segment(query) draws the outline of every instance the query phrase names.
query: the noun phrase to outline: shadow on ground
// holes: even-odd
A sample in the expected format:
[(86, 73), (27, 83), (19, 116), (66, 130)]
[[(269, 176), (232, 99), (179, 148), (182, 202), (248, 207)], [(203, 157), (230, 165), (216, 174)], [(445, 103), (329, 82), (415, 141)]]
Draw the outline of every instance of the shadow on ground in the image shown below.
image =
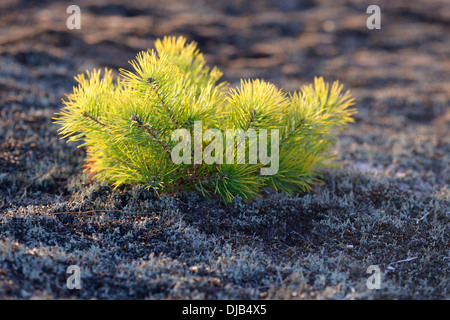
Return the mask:
[[(66, 29), (67, 6), (64, 2), (2, 1), (0, 11), (0, 208), (0, 298), (134, 298), (347, 299), (448, 299), (449, 276), (450, 150), (449, 126), (450, 68), (450, 7), (447, 1), (378, 1), (382, 11), (382, 30), (366, 29), (366, 1), (283, 0), (279, 1), (194, 1), (188, 5), (181, 1), (150, 2), (147, 6), (131, 0), (124, 4), (97, 5), (95, 1), (81, 1), (82, 30)], [(157, 37), (181, 34), (196, 41), (210, 64), (219, 66), (224, 72), (224, 79), (235, 84), (242, 77), (264, 78), (290, 92), (311, 81), (314, 76), (323, 76), (329, 81), (340, 79), (356, 98), (359, 111), (354, 124), (340, 134), (336, 147), (342, 166), (323, 172), (324, 185), (316, 187), (313, 192), (290, 197), (272, 192), (247, 203), (238, 198), (226, 206), (218, 199), (205, 199), (196, 193), (159, 197), (139, 186), (127, 186), (115, 190), (88, 179), (82, 173), (84, 150), (59, 139), (51, 117), (61, 108), (61, 97), (72, 90), (74, 75), (98, 67), (125, 68), (138, 51), (151, 47)], [(68, 290), (66, 284), (68, 265), (79, 265), (82, 272), (82, 290)], [(382, 271), (381, 290), (368, 290), (366, 269), (371, 265), (378, 265)]]

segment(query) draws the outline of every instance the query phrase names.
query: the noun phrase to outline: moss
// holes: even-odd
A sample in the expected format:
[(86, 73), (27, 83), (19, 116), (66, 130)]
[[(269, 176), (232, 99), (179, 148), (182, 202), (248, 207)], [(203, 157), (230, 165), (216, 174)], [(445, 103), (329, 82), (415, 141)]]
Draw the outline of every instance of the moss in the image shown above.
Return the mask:
[[(296, 90), (318, 73), (330, 79), (342, 78), (351, 88), (360, 108), (355, 123), (339, 134), (335, 148), (343, 164), (342, 168), (323, 171), (324, 184), (307, 193), (290, 196), (263, 190), (262, 197), (249, 203), (237, 198), (228, 205), (216, 198), (208, 200), (196, 193), (158, 197), (146, 188), (125, 186), (115, 189), (92, 181), (81, 172), (85, 150), (59, 140), (50, 119), (59, 108), (60, 96), (72, 89), (71, 77), (83, 69), (101, 66), (119, 67), (136, 52), (128, 33), (114, 35), (114, 42), (92, 21), (88, 35), (81, 28), (74, 39), (65, 31), (56, 30), (50, 35), (37, 19), (36, 8), (11, 5), (0, 24), (8, 38), (1, 47), (0, 100), (0, 299), (119, 299), (171, 299), (449, 299), (450, 149), (448, 99), (449, 65), (442, 62), (442, 45), (448, 37), (444, 24), (421, 7), (422, 1), (411, 2), (408, 15), (392, 3), (391, 13), (399, 17), (380, 33), (353, 29), (352, 17), (362, 11), (342, 2), (333, 8), (316, 2), (308, 11), (289, 9), (289, 15), (281, 12), (287, 23), (301, 22), (306, 28), (294, 37), (283, 34), (282, 28), (273, 28), (261, 34), (260, 29), (279, 4), (257, 1), (251, 9), (256, 21), (249, 24), (234, 1), (225, 3), (232, 14), (223, 13), (224, 4), (217, 2), (209, 9), (221, 17), (221, 24), (198, 23), (197, 7), (187, 8), (185, 33), (192, 40), (197, 40), (211, 63), (221, 64), (230, 83), (245, 74), (249, 77), (263, 77), (286, 89)], [(179, 34), (178, 5), (174, 10), (168, 1), (154, 4), (144, 15), (174, 34)], [(370, 290), (366, 288), (367, 267), (376, 264), (382, 271), (381, 290)], [(80, 265), (82, 290), (68, 290), (66, 286), (68, 265)], [(36, 33), (32, 38), (14, 38), (21, 32), (7, 32), (12, 28), (32, 26)], [(337, 18), (339, 28), (333, 33), (322, 30), (324, 16)], [(246, 20), (245, 35), (231, 34), (229, 25)], [(148, 25), (126, 19), (134, 31), (146, 34)], [(93, 32), (101, 36), (95, 46), (86, 46)], [(58, 10), (52, 2), (45, 2), (38, 9)], [(428, 0), (427, 5), (444, 4), (445, 0)], [(96, 19), (95, 13), (87, 13), (86, 19)], [(165, 15), (151, 15), (162, 8)], [(135, 1), (129, 0), (126, 7), (133, 7)], [(47, 55), (40, 54), (45, 44)], [(420, 67), (410, 68), (420, 60)]]

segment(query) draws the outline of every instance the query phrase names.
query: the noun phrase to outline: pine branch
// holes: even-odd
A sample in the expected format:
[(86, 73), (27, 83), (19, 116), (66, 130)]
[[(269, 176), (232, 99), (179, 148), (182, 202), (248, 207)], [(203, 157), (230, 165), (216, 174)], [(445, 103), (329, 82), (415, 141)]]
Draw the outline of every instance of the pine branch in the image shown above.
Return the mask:
[(163, 96), (161, 94), (159, 89), (157, 85), (154, 81), (153, 77), (148, 77), (147, 80), (147, 82), (153, 89), (161, 103), (163, 108), (167, 111), (169, 119), (174, 122), (176, 128), (178, 125), (174, 112), (173, 114), (173, 110), (167, 105), (165, 100)]
[(281, 150), (286, 142), (292, 137), (295, 137), (298, 133), (303, 127), (305, 123), (305, 121), (303, 118), (294, 128), (290, 130), (280, 142), (279, 145), (279, 149)]
[(252, 125), (255, 119), (257, 112), (254, 108), (250, 114), (250, 116), (246, 125), (245, 126), (244, 132), (245, 131), (247, 131)]
[[(355, 104), (349, 93), (342, 93), (342, 86), (336, 81), (330, 86), (321, 78), (315, 78), (314, 83), (288, 95), (273, 85), (262, 80), (242, 80), (238, 88), (228, 88), (227, 84), (217, 82), (222, 74), (216, 67), (208, 68), (195, 43), (187, 44), (185, 38), (166, 37), (155, 42), (156, 50), (139, 53), (134, 61), (129, 62), (135, 71), (120, 69), (120, 74), (114, 83), (110, 70), (88, 72), (75, 78), (78, 84), (64, 102), (65, 106), (54, 119), (60, 127), (58, 133), (72, 141), (82, 141), (82, 145), (88, 148), (86, 166), (97, 179), (116, 185), (137, 183), (146, 185), (159, 193), (196, 189), (205, 195), (217, 195), (230, 202), (236, 195), (248, 199), (258, 196), (261, 187), (270, 187), (290, 194), (309, 190), (313, 184), (319, 183), (320, 169), (329, 164), (329, 152), (334, 142), (333, 128), (341, 128), (351, 121), (356, 110), (349, 107)], [(234, 163), (197, 164), (185, 162), (177, 164), (170, 157), (173, 144), (169, 141), (174, 129), (185, 128), (191, 135), (196, 121), (202, 121), (202, 129), (214, 129), (224, 137), (227, 129), (242, 130), (246, 136), (233, 136), (234, 150), (254, 146), (255, 141), (247, 142), (254, 130), (259, 133), (277, 129), (281, 133), (276, 147), (268, 146), (265, 156), (258, 155), (266, 159), (278, 152), (276, 173), (260, 176), (267, 163), (248, 164), (238, 161), (238, 155), (233, 157)], [(207, 148), (216, 155), (218, 151), (222, 159), (227, 159), (226, 149), (211, 149), (208, 143), (201, 141), (202, 151)], [(183, 155), (193, 156), (195, 151), (183, 149)], [(270, 131), (270, 141), (279, 135)], [(250, 158), (250, 149), (243, 154)]]
[(109, 127), (105, 124), (101, 122), (97, 119), (95, 118), (87, 112), (83, 112), (82, 114), (82, 118), (83, 117), (90, 120), (95, 123), (105, 128), (107, 128)]
[(131, 121), (135, 123), (138, 128), (145, 130), (152, 138), (152, 139), (164, 149), (164, 151), (170, 153), (170, 149), (169, 145), (165, 142), (163, 138), (159, 136), (157, 132), (149, 125), (142, 122), (136, 115), (132, 115), (131, 117)]

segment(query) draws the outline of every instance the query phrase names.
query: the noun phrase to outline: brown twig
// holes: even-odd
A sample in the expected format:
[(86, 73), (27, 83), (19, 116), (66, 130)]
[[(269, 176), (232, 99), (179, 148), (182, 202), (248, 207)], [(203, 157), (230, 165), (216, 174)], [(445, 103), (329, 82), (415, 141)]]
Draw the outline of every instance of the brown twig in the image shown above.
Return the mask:
[(95, 118), (87, 112), (81, 113), (83, 114), (81, 115), (85, 118), (89, 119), (99, 125), (103, 127), (107, 128), (107, 125), (106, 125), (98, 120), (98, 119)]
[(92, 213), (103, 212), (101, 211), (108, 212), (117, 212), (130, 214), (122, 210), (103, 209), (99, 210), (91, 209), (93, 210), (83, 211), (73, 212), (69, 211), (63, 212), (54, 212), (50, 214), (81, 214)]
[(132, 115), (131, 118), (131, 120), (137, 124), (137, 127), (142, 129), (146, 131), (155, 141), (162, 146), (165, 151), (170, 152), (169, 147), (159, 135), (148, 125), (142, 122), (136, 115)]

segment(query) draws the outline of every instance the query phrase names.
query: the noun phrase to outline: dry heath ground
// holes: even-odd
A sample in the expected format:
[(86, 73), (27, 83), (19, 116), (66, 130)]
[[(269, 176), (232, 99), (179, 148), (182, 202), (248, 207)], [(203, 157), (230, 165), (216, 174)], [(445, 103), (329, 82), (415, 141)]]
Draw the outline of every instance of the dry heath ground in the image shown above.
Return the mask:
[[(83, 17), (81, 30), (67, 30), (64, 2), (30, 2), (24, 7), (16, 1), (4, 1), (0, 6), (0, 224), (0, 299), (41, 298), (154, 299), (449, 299), (450, 134), (449, 88), (450, 8), (447, 0), (378, 2), (382, 12), (382, 30), (368, 30), (365, 24), (367, 3), (361, 0), (343, 1), (228, 1), (224, 2), (194, 1), (189, 4), (179, 1), (152, 2), (144, 9), (138, 0), (100, 6), (95, 0), (80, 1)], [(198, 43), (208, 62), (221, 68), (227, 81), (234, 83), (241, 78), (263, 78), (290, 92), (320, 75), (331, 81), (339, 78), (355, 97), (359, 112), (354, 123), (339, 134), (336, 148), (341, 166), (323, 171), (324, 184), (309, 192), (290, 196), (266, 190), (259, 199), (246, 202), (238, 197), (228, 204), (216, 197), (208, 199), (195, 192), (159, 196), (141, 186), (124, 185), (116, 189), (91, 179), (83, 174), (84, 149), (60, 139), (51, 118), (61, 107), (61, 97), (72, 89), (75, 74), (97, 67), (122, 68), (139, 51), (151, 46), (155, 37), (181, 34)], [(81, 290), (68, 290), (66, 268), (71, 265), (80, 266), (82, 286)], [(377, 264), (381, 271), (381, 289), (367, 289), (367, 267)]]

